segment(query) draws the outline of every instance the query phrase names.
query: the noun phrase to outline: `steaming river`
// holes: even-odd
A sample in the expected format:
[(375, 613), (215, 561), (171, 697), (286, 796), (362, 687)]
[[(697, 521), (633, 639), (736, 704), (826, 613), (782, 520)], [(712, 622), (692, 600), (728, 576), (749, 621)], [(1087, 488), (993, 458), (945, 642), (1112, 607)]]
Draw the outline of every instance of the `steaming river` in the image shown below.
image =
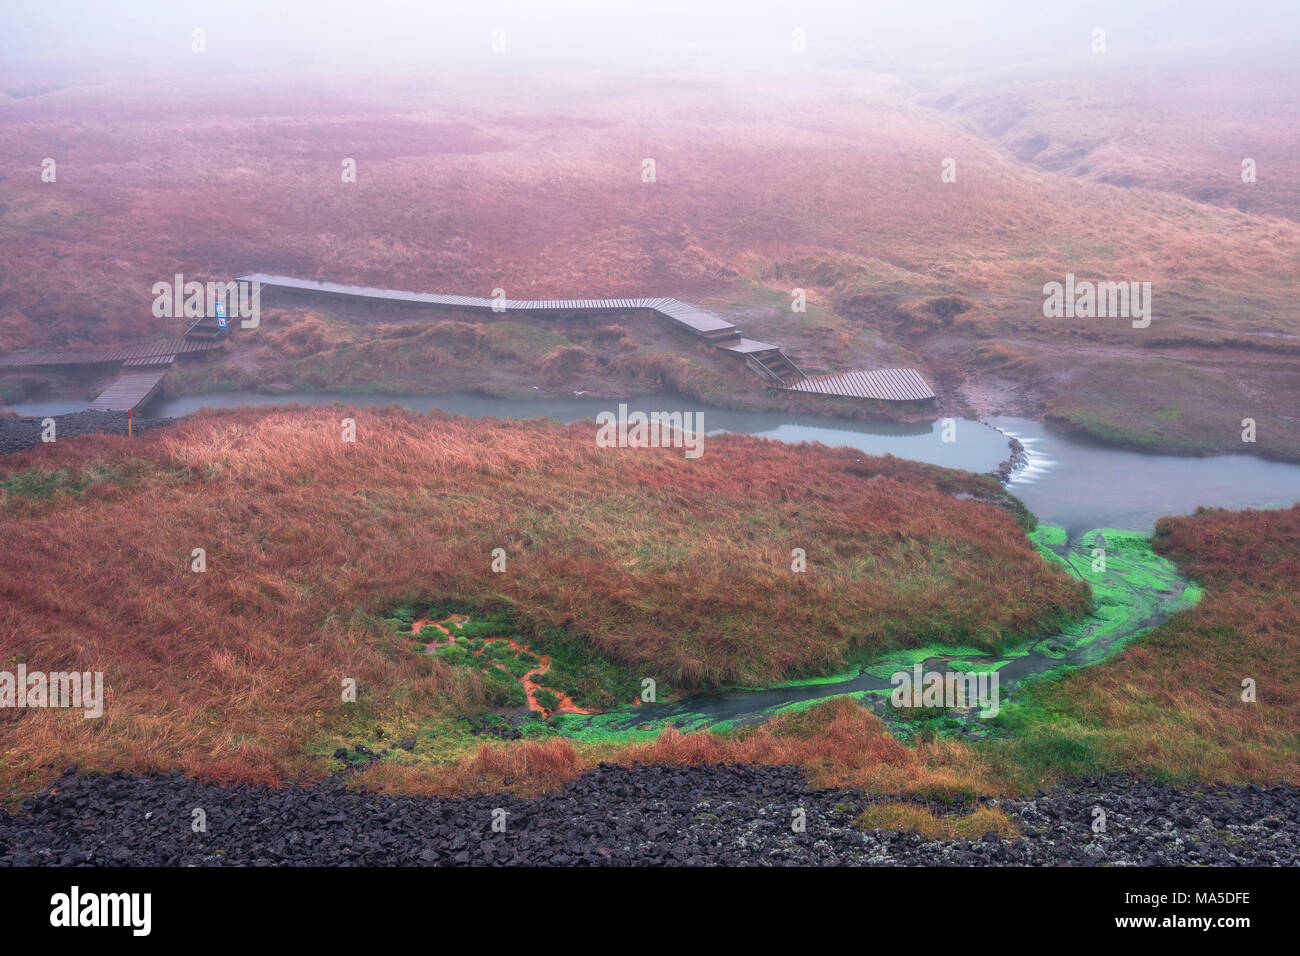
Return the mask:
[[(1009, 487), (1042, 522), (1064, 526), (1072, 536), (1101, 526), (1149, 533), (1160, 516), (1192, 513), (1200, 505), (1232, 509), (1286, 507), (1300, 500), (1300, 465), (1268, 461), (1247, 455), (1187, 457), (1120, 450), (1066, 435), (1034, 421), (996, 417), (990, 424), (1019, 439), (1028, 450), (1028, 465), (1014, 476)], [(1010, 455), (1006, 435), (974, 420), (957, 420), (954, 441), (944, 443), (939, 423), (916, 425), (877, 424), (772, 412), (737, 412), (663, 396), (646, 396), (628, 401), (629, 410), (702, 411), (706, 434), (742, 433), (789, 442), (813, 441), (979, 472), (989, 471)], [(152, 404), (149, 416), (181, 416), (202, 408), (246, 405), (343, 403), (355, 406), (397, 404), (423, 413), (435, 408), (471, 417), (550, 418), (566, 423), (616, 410), (617, 403), (606, 400), (516, 400), (465, 394), (405, 397), (295, 393), (273, 396), (250, 391), (191, 395)], [(83, 410), (84, 402), (30, 402), (13, 407), (22, 415), (49, 415)]]

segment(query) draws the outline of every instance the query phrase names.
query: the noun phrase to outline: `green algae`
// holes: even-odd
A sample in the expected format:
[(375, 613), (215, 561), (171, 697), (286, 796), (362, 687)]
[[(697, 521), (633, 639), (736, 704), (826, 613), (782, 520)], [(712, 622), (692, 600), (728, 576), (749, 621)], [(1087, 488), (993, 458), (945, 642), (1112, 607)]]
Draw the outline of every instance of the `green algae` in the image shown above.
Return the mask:
[(862, 668), (863, 673), (886, 680), (897, 671), (909, 669), (928, 660), (943, 658), (952, 658), (954, 664), (964, 659), (983, 658), (987, 656), (987, 651), (965, 646), (954, 647), (935, 643), (931, 643), (915, 648), (894, 650)]
[(711, 724), (704, 714), (684, 714), (665, 719), (628, 724), (629, 714), (635, 716), (635, 712), (622, 709), (601, 714), (587, 715), (561, 712), (550, 719), (550, 724), (560, 735), (576, 741), (621, 744), (652, 742), (665, 729), (672, 727), (683, 733), (706, 728), (719, 732), (732, 729), (732, 721), (719, 721)]
[(824, 676), (794, 679), (770, 685), (771, 689), (804, 687), (838, 683), (853, 679), (861, 673), (861, 667), (855, 666), (850, 669)]
[(1089, 583), (1094, 599), (1094, 609), (1088, 617), (1065, 625), (1059, 633), (1034, 643), (1035, 652), (1062, 659), (1094, 644), (1099, 646), (1077, 654), (1073, 664), (1087, 666), (1111, 656), (1133, 639), (1145, 634), (1175, 612), (1200, 600), (1201, 589), (1184, 581), (1173, 564), (1155, 553), (1146, 535), (1117, 529), (1099, 529), (1087, 532), (1068, 546), (1054, 528), (1046, 526), (1028, 534), (1046, 559), (1062, 564), (1071, 573)]
[(688, 711), (658, 718), (629, 708), (592, 716), (566, 715), (554, 724), (561, 734), (583, 741), (630, 742), (649, 740), (670, 726), (684, 733), (705, 728), (719, 733), (764, 721), (776, 715), (794, 713), (840, 697), (851, 697), (866, 705), (879, 704), (892, 693), (890, 686), (848, 687), (851, 682), (888, 681), (894, 673), (928, 663), (961, 672), (1003, 671), (1016, 663), (1015, 674), (1003, 677), (1002, 694), (1031, 681), (1050, 679), (1104, 661), (1175, 613), (1201, 599), (1201, 589), (1182, 578), (1173, 564), (1155, 553), (1147, 536), (1119, 529), (1093, 529), (1072, 542), (1063, 527), (1041, 524), (1027, 534), (1045, 560), (1061, 565), (1067, 572), (1087, 582), (1093, 595), (1093, 609), (1086, 617), (1066, 623), (1056, 631), (1002, 650), (995, 657), (980, 649), (931, 643), (916, 648), (898, 649), (855, 668), (826, 676), (786, 681), (751, 693), (825, 686), (828, 693), (762, 706), (756, 699), (753, 711), (738, 712), (733, 691), (727, 716)]

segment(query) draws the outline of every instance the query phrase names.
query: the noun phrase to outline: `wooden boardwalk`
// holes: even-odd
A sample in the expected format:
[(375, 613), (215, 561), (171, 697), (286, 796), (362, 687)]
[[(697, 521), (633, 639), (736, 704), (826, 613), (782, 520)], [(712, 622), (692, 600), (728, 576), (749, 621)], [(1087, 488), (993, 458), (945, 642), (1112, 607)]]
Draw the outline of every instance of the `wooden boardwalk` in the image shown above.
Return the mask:
[[(915, 369), (882, 369), (809, 377), (788, 356), (781, 346), (745, 338), (734, 324), (701, 307), (669, 297), (635, 297), (523, 300), (412, 292), (318, 281), (264, 273), (251, 273), (236, 280), (308, 294), (314, 293), (366, 301), (503, 313), (517, 311), (543, 315), (614, 314), (645, 310), (738, 358), (772, 387), (807, 394), (901, 402), (925, 402), (935, 400), (935, 393)], [(125, 410), (140, 407), (157, 393), (168, 368), (177, 356), (222, 348), (226, 330), (217, 329), (214, 317), (198, 320), (184, 336), (141, 345), (105, 350), (12, 353), (0, 356), (0, 367), (122, 364), (122, 375), (89, 406), (93, 409)]]
[(60, 365), (86, 365), (132, 363), (142, 360), (200, 352), (221, 347), (221, 343), (206, 341), (194, 341), (179, 337), (146, 344), (111, 349), (31, 352), (23, 352), (0, 355), (0, 367), (18, 367)]
[(222, 347), (221, 341), (196, 340), (182, 336), (145, 344), (104, 350), (83, 350), (18, 353), (0, 356), (0, 367), (87, 366), (119, 364), (122, 369), (118, 377), (88, 405), (88, 410), (130, 411), (141, 408), (158, 395), (163, 380), (178, 355), (199, 353)]
[(200, 353), (223, 347), (224, 329), (218, 335), (194, 334), (195, 329), (206, 324), (215, 325), (216, 319), (199, 319), (185, 335), (144, 344), (111, 349), (28, 352), (0, 355), (0, 368), (55, 366), (89, 366), (119, 364), (122, 370), (118, 377), (87, 406), (89, 410), (131, 411), (142, 407), (160, 392), (162, 382), (178, 355)]
[(87, 407), (91, 410), (127, 411), (142, 407), (150, 401), (159, 391), (163, 380), (168, 372), (168, 368), (161, 368), (124, 370), (121, 375)]
[[(798, 393), (899, 402), (926, 402), (936, 399), (932, 389), (915, 369), (884, 369), (808, 377), (779, 346), (743, 337), (738, 327), (705, 308), (670, 297), (632, 297), (522, 300), (411, 292), (303, 279), (264, 273), (251, 273), (236, 280), (302, 293), (327, 295), (366, 301), (501, 313), (517, 311), (543, 315), (614, 314), (645, 310), (738, 358), (770, 386)], [(184, 336), (152, 343), (109, 350), (15, 353), (0, 356), (0, 367), (122, 364), (122, 375), (88, 406), (93, 409), (125, 410), (141, 407), (157, 393), (169, 367), (177, 356), (222, 348), (226, 330), (217, 329), (213, 318), (197, 321)]]
[(740, 337), (738, 328), (715, 314), (692, 304), (665, 297), (648, 298), (644, 297), (534, 300), (500, 299), (431, 293), (420, 293), (341, 284), (259, 273), (239, 277), (238, 281), (308, 293), (319, 293), (365, 300), (478, 311), (504, 308), (506, 312), (515, 311), (563, 314), (592, 313), (614, 313), (642, 310), (653, 311), (677, 325), (707, 340), (724, 340)]
[(884, 369), (808, 377), (779, 346), (745, 338), (734, 324), (701, 307), (669, 297), (636, 297), (585, 299), (514, 300), (402, 291), (311, 280), (254, 272), (237, 280), (304, 293), (317, 293), (361, 300), (483, 311), (499, 310), (562, 315), (648, 311), (745, 361), (747, 366), (772, 386), (801, 393), (886, 401), (917, 402), (932, 401), (936, 395), (915, 369)]

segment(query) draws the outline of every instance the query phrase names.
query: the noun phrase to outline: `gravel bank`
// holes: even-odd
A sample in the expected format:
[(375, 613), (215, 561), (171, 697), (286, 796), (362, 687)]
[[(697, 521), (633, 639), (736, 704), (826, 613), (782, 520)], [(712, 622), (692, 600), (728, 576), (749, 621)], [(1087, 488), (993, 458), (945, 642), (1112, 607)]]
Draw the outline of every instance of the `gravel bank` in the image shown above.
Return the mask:
[[(1030, 799), (999, 802), (1026, 832), (1021, 840), (926, 842), (917, 833), (859, 832), (851, 823), (867, 799), (850, 790), (807, 791), (798, 771), (785, 767), (731, 766), (626, 768), (601, 765), (558, 794), (527, 801), (505, 796), (465, 799), (401, 797), (345, 791), (338, 779), (282, 790), (206, 785), (177, 775), (148, 777), (124, 775), (64, 776), (50, 792), (28, 801), (19, 815), (0, 814), (0, 864), (7, 865), (601, 865), (1242, 865), (1296, 865), (1300, 859), (1300, 788), (1179, 786), (1114, 778), (1085, 781)], [(1095, 806), (1106, 810), (1106, 834), (1092, 833)], [(791, 831), (793, 809), (806, 811), (806, 833)], [(196, 807), (206, 814), (206, 833), (192, 830)], [(505, 810), (505, 832), (493, 832), (493, 813)], [(971, 804), (930, 808), (939, 812), (970, 812)]]
[[(116, 411), (85, 411), (52, 416), (55, 422), (55, 434), (57, 439), (92, 433), (127, 434), (127, 413)], [(15, 452), (39, 445), (44, 428), (41, 417), (23, 417), (19, 418), (0, 418), (0, 454)], [(133, 432), (138, 433), (154, 427), (170, 423), (174, 419), (143, 419), (136, 417), (131, 424)]]

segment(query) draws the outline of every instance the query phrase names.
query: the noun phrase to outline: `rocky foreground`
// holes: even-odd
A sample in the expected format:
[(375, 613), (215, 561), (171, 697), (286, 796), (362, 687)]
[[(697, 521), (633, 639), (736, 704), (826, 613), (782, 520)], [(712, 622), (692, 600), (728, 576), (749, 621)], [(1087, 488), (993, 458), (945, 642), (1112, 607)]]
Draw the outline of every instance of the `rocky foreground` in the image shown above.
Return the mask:
[[(123, 411), (95, 411), (88, 410), (54, 416), (56, 440), (83, 434), (101, 433), (127, 435), (127, 413)], [(10, 418), (0, 418), (0, 454), (15, 452), (40, 445), (45, 428), (41, 417), (28, 417)], [(173, 419), (141, 419), (137, 417), (132, 423), (132, 432), (137, 433), (169, 422)]]
[[(403, 797), (351, 792), (337, 778), (308, 786), (275, 790), (207, 785), (180, 776), (66, 775), (47, 793), (27, 801), (19, 815), (0, 814), (0, 864), (13, 865), (805, 865), (1297, 865), (1300, 855), (1300, 787), (1182, 786), (1114, 778), (1085, 781), (1036, 797), (998, 802), (1026, 834), (1023, 838), (928, 843), (918, 833), (859, 831), (852, 821), (871, 798), (846, 790), (807, 791), (798, 770), (779, 766), (629, 767), (600, 766), (557, 794), (529, 801), (505, 796), (464, 799)], [(973, 804), (929, 805), (937, 813), (969, 813)], [(1096, 806), (1105, 810), (1105, 833), (1093, 833)], [(791, 823), (800, 807), (806, 816), (806, 832), (795, 832)]]

